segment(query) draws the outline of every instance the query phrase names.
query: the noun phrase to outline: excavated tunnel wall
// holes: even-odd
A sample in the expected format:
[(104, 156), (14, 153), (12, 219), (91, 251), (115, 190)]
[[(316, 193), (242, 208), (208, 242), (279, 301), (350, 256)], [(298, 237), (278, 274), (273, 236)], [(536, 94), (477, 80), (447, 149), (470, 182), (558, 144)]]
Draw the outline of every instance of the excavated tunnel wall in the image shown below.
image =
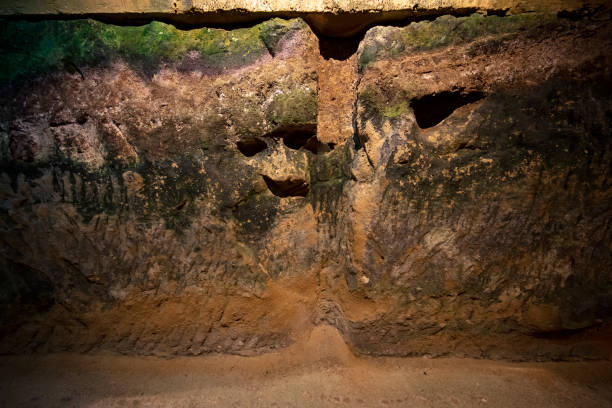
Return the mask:
[[(217, 352), (251, 355), (285, 347), (319, 324), (335, 326), (354, 352), (375, 355), (447, 355), (516, 359), (598, 359), (610, 357), (612, 302), (611, 72), (612, 27), (610, 8), (566, 2), (537, 2), (532, 10), (521, 9), (516, 2), (467, 2), (435, 6), (392, 4), (386, 10), (308, 8), (307, 2), (289, 9), (218, 12), (208, 3), (175, 10), (125, 10), (124, 24), (120, 10), (70, 9), (67, 1), (50, 10), (8, 3), (0, 9), (5, 18), (0, 29), (0, 272), (0, 353), (109, 350), (129, 354), (188, 355)], [(260, 23), (229, 29), (201, 27), (255, 21)]]

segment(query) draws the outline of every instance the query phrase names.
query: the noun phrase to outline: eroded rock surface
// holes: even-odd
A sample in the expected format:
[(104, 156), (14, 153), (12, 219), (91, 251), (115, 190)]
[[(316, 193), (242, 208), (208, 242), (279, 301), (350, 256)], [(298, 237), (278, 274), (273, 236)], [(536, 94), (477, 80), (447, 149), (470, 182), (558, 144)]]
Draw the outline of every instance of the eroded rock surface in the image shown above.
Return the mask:
[(3, 29), (0, 107), (0, 226), (2, 289), (0, 300), (1, 352), (110, 350), (146, 354), (257, 353), (289, 345), (320, 323), (336, 326), (353, 351), (377, 355), (453, 355), (511, 359), (605, 358), (612, 310), (610, 144), (612, 117), (610, 58), (612, 31), (609, 10), (600, 10), (569, 16), (541, 13), (494, 16), (442, 17), (401, 27), (374, 27), (367, 32), (355, 55), (340, 60), (319, 55), (319, 40), (302, 20), (270, 20), (256, 26), (228, 31), (207, 28), (183, 31), (156, 21), (140, 27), (120, 27), (87, 20), (7, 23)]
[[(493, 355), (504, 354), (501, 338), (511, 338), (517, 333), (561, 332), (593, 326), (610, 312), (610, 253), (608, 224), (611, 216), (609, 122), (610, 59), (606, 54), (610, 32), (608, 23), (557, 21), (544, 16), (486, 17), (475, 15), (468, 18), (443, 18), (402, 28), (378, 28), (370, 30), (360, 49), (361, 78), (358, 92), (357, 135), (367, 160), (355, 161), (348, 196), (356, 210), (347, 226), (352, 283), (376, 300), (394, 298), (400, 303), (378, 321), (353, 322), (352, 340), (366, 350), (374, 344), (380, 353), (411, 353), (424, 338), (444, 338), (455, 347), (481, 348), (480, 339), (497, 336), (499, 348), (485, 353)], [(594, 36), (576, 35), (586, 29)]]

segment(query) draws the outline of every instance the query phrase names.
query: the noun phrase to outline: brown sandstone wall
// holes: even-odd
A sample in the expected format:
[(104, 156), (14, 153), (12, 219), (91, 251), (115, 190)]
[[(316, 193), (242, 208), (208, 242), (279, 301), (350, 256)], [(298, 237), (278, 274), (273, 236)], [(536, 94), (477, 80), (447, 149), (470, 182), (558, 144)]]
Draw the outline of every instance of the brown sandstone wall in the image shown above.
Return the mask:
[[(606, 358), (612, 312), (611, 152), (612, 100), (610, 11), (605, 6), (558, 13), (561, 2), (539, 13), (520, 13), (518, 3), (503, 3), (514, 12), (504, 16), (476, 14), (370, 28), (362, 37), (339, 43), (316, 35), (303, 19), (276, 19), (231, 31), (203, 28), (180, 30), (158, 21), (139, 27), (122, 27), (90, 20), (6, 21), (0, 33), (4, 61), (0, 66), (0, 263), (0, 351), (4, 353), (111, 350), (131, 354), (259, 353), (287, 346), (317, 325), (334, 325), (354, 351), (374, 355), (451, 355), (513, 359)], [(294, 11), (310, 12), (305, 3), (294, 3)], [(499, 8), (482, 2), (470, 7)]]

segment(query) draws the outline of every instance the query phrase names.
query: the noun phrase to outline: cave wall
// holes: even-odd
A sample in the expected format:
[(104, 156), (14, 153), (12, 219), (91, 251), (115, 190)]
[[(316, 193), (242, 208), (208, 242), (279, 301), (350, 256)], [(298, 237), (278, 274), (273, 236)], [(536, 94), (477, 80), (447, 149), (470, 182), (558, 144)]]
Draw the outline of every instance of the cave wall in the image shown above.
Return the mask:
[(357, 38), (338, 43), (316, 35), (304, 19), (274, 18), (242, 29), (179, 28), (156, 20), (140, 26), (120, 26), (87, 19), (31, 21), (9, 20), (0, 28), (0, 251), (0, 353), (108, 350), (130, 354), (185, 355), (219, 352), (249, 355), (285, 347), (321, 323), (335, 326), (355, 352), (376, 355), (445, 355), (521, 359), (606, 358), (612, 312), (611, 151), (612, 99), (610, 10), (598, 7), (578, 11), (450, 15), (393, 26), (376, 25)]

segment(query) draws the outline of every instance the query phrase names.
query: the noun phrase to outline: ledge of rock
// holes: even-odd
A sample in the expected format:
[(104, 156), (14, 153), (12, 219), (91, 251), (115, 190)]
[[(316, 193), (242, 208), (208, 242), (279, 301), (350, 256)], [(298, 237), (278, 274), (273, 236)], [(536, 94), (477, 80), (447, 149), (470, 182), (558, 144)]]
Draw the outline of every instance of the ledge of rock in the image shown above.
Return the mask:
[(530, 12), (574, 12), (585, 7), (593, 8), (606, 3), (602, 0), (586, 2), (582, 0), (537, 0), (528, 2), (517, 0), (399, 0), (384, 1), (326, 0), (321, 1), (265, 0), (260, 1), (246, 0), (145, 0), (126, 3), (118, 0), (60, 0), (45, 2), (30, 0), (8, 0), (0, 3), (0, 16), (7, 18), (79, 18), (90, 17), (117, 24), (142, 24), (154, 20), (164, 21), (183, 27), (206, 26), (224, 26), (251, 24), (275, 17), (290, 18), (301, 17), (309, 23), (317, 34), (333, 37), (346, 37), (354, 35), (375, 24), (394, 23), (434, 18), (443, 14), (466, 15), (476, 12), (501, 15)]

